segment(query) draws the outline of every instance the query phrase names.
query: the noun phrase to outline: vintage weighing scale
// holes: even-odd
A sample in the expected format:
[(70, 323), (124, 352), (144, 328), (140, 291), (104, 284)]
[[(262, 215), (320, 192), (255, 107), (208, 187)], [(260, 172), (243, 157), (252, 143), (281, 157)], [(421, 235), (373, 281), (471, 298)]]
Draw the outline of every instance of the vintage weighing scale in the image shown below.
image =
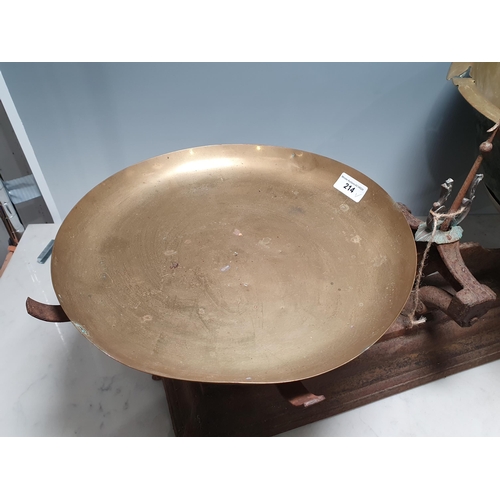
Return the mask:
[(478, 178), (473, 170), (448, 211), (445, 206), (452, 182), (446, 183), (426, 222), (415, 219), (403, 205), (396, 204), (380, 186), (358, 171), (326, 157), (292, 149), (255, 145), (216, 145), (174, 152), (134, 165), (110, 177), (87, 194), (67, 216), (56, 237), (52, 259), (52, 282), (61, 306), (49, 306), (27, 299), (28, 313), (46, 321), (70, 321), (91, 342), (114, 359), (163, 381), (176, 435), (274, 435), (500, 357), (500, 303), (496, 297), (500, 290), (500, 250), (487, 250), (475, 245), (460, 245), (460, 222), (470, 208)]

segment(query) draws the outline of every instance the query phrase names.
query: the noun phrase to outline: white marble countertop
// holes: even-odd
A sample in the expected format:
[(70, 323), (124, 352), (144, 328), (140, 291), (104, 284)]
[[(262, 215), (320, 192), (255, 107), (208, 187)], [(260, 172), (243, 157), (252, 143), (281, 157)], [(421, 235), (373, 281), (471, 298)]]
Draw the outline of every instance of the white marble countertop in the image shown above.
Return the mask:
[[(49, 224), (29, 226), (5, 273), (0, 279), (0, 375), (2, 382), (0, 405), (0, 436), (174, 436), (162, 383), (153, 381), (149, 375), (124, 366), (105, 355), (84, 338), (71, 323), (55, 324), (38, 321), (26, 314), (25, 301), (28, 296), (41, 302), (57, 304), (50, 277), (50, 259), (44, 264), (38, 264), (36, 258), (57, 232), (57, 226)], [(500, 436), (500, 360), (434, 382), (319, 422), (287, 432), (285, 436)], [(463, 225), (469, 240), (478, 240), (486, 247), (500, 246), (500, 229), (499, 216), (469, 217)]]

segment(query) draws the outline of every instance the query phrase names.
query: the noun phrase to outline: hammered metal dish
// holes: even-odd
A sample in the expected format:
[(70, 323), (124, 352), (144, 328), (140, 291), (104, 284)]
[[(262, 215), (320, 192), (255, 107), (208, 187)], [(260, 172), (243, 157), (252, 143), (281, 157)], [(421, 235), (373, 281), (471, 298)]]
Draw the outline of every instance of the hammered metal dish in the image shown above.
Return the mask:
[[(351, 360), (375, 343), (395, 320), (409, 296), (415, 276), (416, 254), (412, 232), (392, 199), (380, 186), (358, 171), (326, 157), (292, 149), (251, 145), (218, 145), (174, 152), (133, 165), (104, 181), (87, 194), (67, 216), (56, 237), (52, 260), (52, 283), (65, 313), (87, 339), (113, 358), (135, 369), (170, 378), (207, 382), (236, 383), (275, 383), (306, 379), (331, 370)], [(332, 186), (344, 172), (369, 188), (358, 203)]]

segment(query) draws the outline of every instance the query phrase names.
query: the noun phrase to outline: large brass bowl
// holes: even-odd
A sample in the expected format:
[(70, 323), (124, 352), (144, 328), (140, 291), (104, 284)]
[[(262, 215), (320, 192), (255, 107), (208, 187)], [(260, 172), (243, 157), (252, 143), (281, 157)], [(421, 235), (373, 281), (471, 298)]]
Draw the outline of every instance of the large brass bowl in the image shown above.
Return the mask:
[[(408, 298), (415, 277), (416, 255), (412, 232), (392, 199), (381, 187), (360, 172), (328, 158), (298, 150), (254, 145), (219, 145), (179, 151), (150, 159), (121, 171), (95, 187), (70, 212), (57, 234), (52, 257), (52, 282), (64, 311), (82, 334), (109, 356), (135, 369), (170, 378), (220, 383), (275, 383), (305, 379), (329, 371), (353, 359), (378, 340), (397, 317)], [(332, 186), (344, 171), (369, 189), (358, 203)]]

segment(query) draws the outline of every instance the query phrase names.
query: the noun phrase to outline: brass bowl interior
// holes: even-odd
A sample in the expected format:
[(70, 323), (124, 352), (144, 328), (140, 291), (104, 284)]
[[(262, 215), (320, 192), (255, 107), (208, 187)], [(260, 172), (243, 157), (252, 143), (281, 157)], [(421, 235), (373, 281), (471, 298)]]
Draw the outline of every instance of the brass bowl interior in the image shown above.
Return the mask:
[[(334, 369), (361, 354), (384, 334), (403, 308), (415, 278), (416, 254), (412, 233), (394, 201), (380, 186), (358, 171), (324, 156), (285, 148), (250, 145), (218, 145), (174, 152), (133, 165), (99, 184), (78, 203), (64, 221), (56, 237), (52, 260), (52, 283), (65, 313), (87, 339), (113, 358), (133, 368), (169, 378), (219, 383), (275, 383), (306, 379)], [(369, 188), (361, 201), (356, 202), (332, 186), (344, 171)]]

